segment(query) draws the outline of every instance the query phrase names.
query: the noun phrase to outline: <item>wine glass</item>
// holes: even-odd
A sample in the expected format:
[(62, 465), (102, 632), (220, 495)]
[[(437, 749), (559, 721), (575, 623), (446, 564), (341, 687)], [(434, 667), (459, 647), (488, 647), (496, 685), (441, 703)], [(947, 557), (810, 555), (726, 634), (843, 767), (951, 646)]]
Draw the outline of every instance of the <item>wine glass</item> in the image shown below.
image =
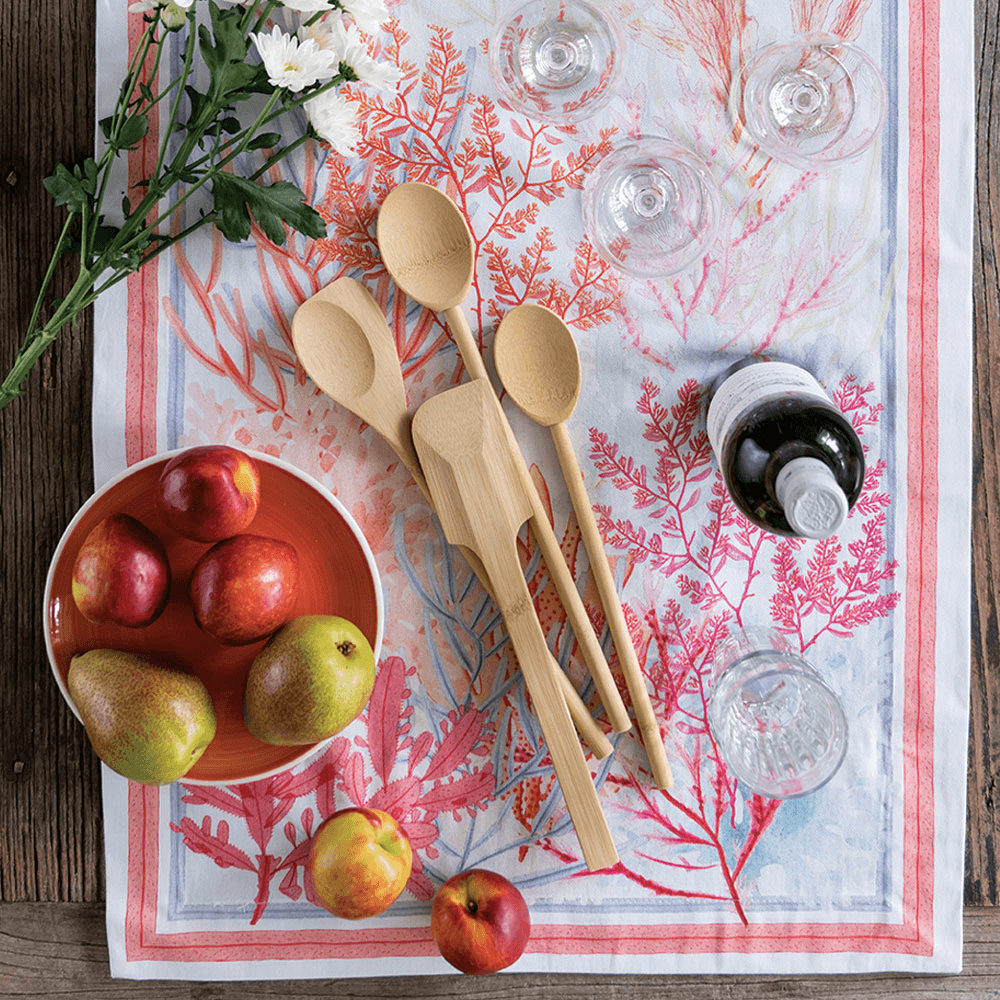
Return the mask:
[(503, 102), (513, 109), (538, 119), (559, 124), (571, 124), (590, 114), (607, 102), (622, 71), (624, 39), (620, 26), (607, 10), (586, 0), (529, 0), (504, 17), (490, 48), (490, 70)]
[(793, 651), (784, 636), (774, 630), (750, 628), (732, 635), (719, 650), (713, 661), (714, 682), (708, 705), (708, 719), (711, 733), (730, 772), (751, 791), (772, 798), (791, 798), (815, 791), (832, 778), (846, 755), (848, 726), (840, 700), (805, 659)]
[(634, 276), (653, 277), (677, 273), (703, 255), (714, 236), (720, 212), (720, 195), (703, 162), (673, 140), (656, 136), (640, 136), (620, 144), (607, 155), (587, 177), (583, 191), (584, 227), (589, 240), (605, 260)]
[(742, 73), (741, 106), (747, 130), (761, 149), (780, 161), (802, 168), (824, 168), (857, 157), (875, 141), (884, 121), (887, 103), (886, 85), (877, 66), (861, 48), (833, 36), (816, 34), (795, 37), (790, 43), (768, 45), (756, 55)]

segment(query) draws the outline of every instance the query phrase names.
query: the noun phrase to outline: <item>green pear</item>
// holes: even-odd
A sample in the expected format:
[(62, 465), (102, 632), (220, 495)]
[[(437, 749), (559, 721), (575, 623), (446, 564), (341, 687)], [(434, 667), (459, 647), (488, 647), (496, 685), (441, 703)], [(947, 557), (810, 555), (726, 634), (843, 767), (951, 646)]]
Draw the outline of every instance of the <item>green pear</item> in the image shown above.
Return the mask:
[(216, 719), (210, 695), (201, 680), (172, 666), (128, 652), (111, 649), (97, 649), (72, 657), (67, 683), (96, 754), (114, 770), (132, 780), (153, 786), (177, 781), (197, 762), (215, 735)]
[(257, 654), (249, 670), (244, 699), (244, 719), (249, 731), (257, 740), (276, 745), (298, 745), (318, 742), (339, 732), (361, 713), (368, 701), (374, 685), (375, 661), (371, 645), (358, 627), (346, 619), (330, 615), (306, 615), (294, 619), (277, 632), (272, 641)]

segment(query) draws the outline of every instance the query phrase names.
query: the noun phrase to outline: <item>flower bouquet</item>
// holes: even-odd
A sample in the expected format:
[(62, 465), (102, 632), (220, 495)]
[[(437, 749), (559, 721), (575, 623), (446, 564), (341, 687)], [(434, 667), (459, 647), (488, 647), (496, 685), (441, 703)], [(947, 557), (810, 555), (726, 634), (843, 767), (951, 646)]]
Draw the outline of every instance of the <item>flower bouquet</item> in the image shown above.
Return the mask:
[[(29, 320), (25, 340), (0, 388), (0, 409), (24, 392), (22, 384), (41, 355), (62, 329), (107, 290), (204, 225), (214, 224), (230, 242), (247, 241), (254, 221), (274, 243), (284, 244), (287, 227), (315, 238), (325, 234), (325, 223), (292, 181), (263, 181), (268, 170), (311, 138), (327, 142), (340, 153), (349, 153), (360, 136), (352, 105), (337, 92), (342, 83), (356, 81), (391, 91), (399, 80), (399, 69), (372, 57), (369, 39), (387, 12), (382, 0), (294, 0), (220, 4), (213, 0), (139, 0), (128, 8), (146, 22), (111, 114), (99, 122), (104, 150), (71, 167), (60, 163), (44, 186), (67, 214)], [(114, 181), (119, 157), (144, 142), (155, 120), (161, 140), (149, 175), (122, 193)], [(60, 260), (71, 252), (79, 259), (78, 273), (65, 297), (49, 302), (49, 291)], [(273, 127), (276, 119), (302, 107), (310, 124), (302, 134), (287, 142)], [(166, 43), (177, 32), (183, 33), (182, 69), (170, 80), (161, 77)], [(206, 202), (196, 219), (180, 232), (170, 231), (173, 214), (197, 194)], [(236, 159), (257, 152), (261, 162), (247, 177), (233, 172)], [(119, 194), (121, 219), (111, 223), (108, 201)], [(199, 9), (207, 10), (207, 20), (198, 18)]]

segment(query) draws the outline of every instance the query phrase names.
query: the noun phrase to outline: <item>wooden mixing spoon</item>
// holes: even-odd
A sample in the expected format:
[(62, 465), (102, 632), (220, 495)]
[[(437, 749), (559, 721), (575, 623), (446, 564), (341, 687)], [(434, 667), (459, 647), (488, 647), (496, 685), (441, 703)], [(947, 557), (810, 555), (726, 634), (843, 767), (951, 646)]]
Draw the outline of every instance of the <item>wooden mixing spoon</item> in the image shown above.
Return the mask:
[[(466, 321), (461, 307), (470, 290), (474, 266), (474, 242), (463, 215), (450, 197), (428, 185), (411, 181), (392, 189), (382, 204), (377, 221), (377, 238), (385, 266), (399, 288), (426, 308), (443, 313), (470, 377), (483, 381), (493, 390), (480, 351)], [(505, 417), (502, 423), (513, 451), (519, 457), (518, 468), (533, 504), (530, 523), (614, 732), (624, 732), (631, 728), (631, 721), (542, 503)]]
[(657, 787), (668, 790), (674, 783), (655, 715), (630, 636), (593, 511), (571, 441), (566, 423), (576, 407), (581, 385), (581, 372), (578, 352), (571, 332), (559, 316), (541, 305), (525, 304), (507, 311), (495, 335), (494, 360), (502, 384), (517, 406), (533, 421), (550, 429), (603, 607), (635, 710), (638, 727)]
[[(346, 276), (327, 285), (298, 308), (292, 319), (292, 341), (300, 361), (317, 386), (329, 397), (371, 425), (395, 451), (432, 507), (434, 506), (412, 443), (406, 391), (394, 339), (384, 314), (365, 286)], [(551, 664), (579, 733), (598, 759), (608, 756), (614, 748), (558, 662), (551, 658)], [(484, 567), (473, 551), (459, 547), (480, 580), (493, 597)]]
[(450, 542), (473, 549), (483, 561), (513, 645), (589, 870), (596, 871), (616, 864), (618, 857), (591, 775), (560, 692), (547, 665), (550, 655), (517, 554), (517, 533), (532, 513), (532, 502), (519, 471), (517, 457), (509, 445), (502, 410), (488, 382), (474, 379), (431, 397), (416, 411), (412, 427), (414, 440), (445, 534)]

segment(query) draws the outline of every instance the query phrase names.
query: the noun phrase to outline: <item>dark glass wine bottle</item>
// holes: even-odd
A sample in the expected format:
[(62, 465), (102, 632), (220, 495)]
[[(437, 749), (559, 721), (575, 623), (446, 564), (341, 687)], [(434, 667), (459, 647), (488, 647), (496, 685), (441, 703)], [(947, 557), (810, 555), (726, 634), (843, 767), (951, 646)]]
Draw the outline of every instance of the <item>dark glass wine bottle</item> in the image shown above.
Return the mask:
[(836, 534), (863, 487), (865, 464), (863, 450), (856, 432), (813, 376), (797, 365), (748, 357), (730, 368), (712, 386), (708, 413), (708, 434), (730, 495), (741, 512), (759, 527), (776, 534), (820, 538)]

